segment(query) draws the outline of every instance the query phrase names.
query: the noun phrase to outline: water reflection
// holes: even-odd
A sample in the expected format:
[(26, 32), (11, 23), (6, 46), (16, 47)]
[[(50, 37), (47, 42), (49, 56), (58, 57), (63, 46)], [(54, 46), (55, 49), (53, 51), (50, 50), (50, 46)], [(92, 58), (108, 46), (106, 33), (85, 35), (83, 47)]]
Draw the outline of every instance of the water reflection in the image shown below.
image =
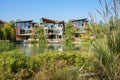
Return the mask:
[(37, 53), (42, 53), (50, 51), (63, 51), (76, 50), (80, 50), (81, 48), (80, 44), (70, 44), (68, 45), (64, 44), (60, 43), (62, 44), (58, 43), (52, 43), (48, 44), (44, 43), (38, 43), (36, 44), (16, 44), (16, 48), (20, 49), (25, 52), (25, 53), (29, 55), (33, 55)]
[(50, 51), (63, 51), (76, 50), (80, 50), (81, 48), (80, 44), (64, 44), (60, 43), (62, 44), (58, 43), (52, 43), (48, 44), (46, 43), (42, 43), (28, 44), (20, 44), (6, 43), (8, 44), (3, 44), (4, 46), (5, 47), (1, 46), (0, 47), (0, 52), (8, 50), (7, 51), (18, 49), (20, 49), (20, 51), (24, 52), (28, 55), (32, 55), (31, 56), (38, 53), (42, 53)]
[(7, 51), (5, 52), (10, 51), (16, 49), (16, 45), (15, 47), (16, 44), (14, 43), (4, 42), (0, 42), (0, 52), (2, 52)]
[(40, 43), (36, 43), (38, 44), (16, 44), (16, 48), (22, 50), (20, 51), (24, 51), (27, 55), (31, 55), (31, 56), (35, 54), (36, 53), (41, 53), (45, 52), (46, 48), (45, 49), (46, 45), (47, 44)]
[(48, 45), (48, 49), (51, 50), (55, 50), (62, 51), (63, 49), (63, 44), (53, 43), (49, 44)]

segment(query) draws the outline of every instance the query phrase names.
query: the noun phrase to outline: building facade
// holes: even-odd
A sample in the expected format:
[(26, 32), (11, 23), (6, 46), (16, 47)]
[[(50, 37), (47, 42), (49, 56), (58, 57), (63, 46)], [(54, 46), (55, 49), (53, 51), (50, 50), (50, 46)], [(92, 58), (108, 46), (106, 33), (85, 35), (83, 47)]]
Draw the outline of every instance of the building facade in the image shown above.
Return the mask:
[(75, 32), (74, 36), (77, 37), (79, 37), (80, 34), (82, 34), (86, 33), (85, 29), (87, 25), (88, 21), (87, 18), (83, 18), (85, 19), (76, 19), (70, 20), (73, 25), (74, 29), (75, 27)]
[(34, 24), (37, 24), (32, 21), (34, 20), (28, 20), (26, 21), (17, 21), (16, 24), (16, 41), (23, 41), (31, 39), (29, 38), (36, 35), (35, 33), (35, 29)]
[(46, 39), (53, 40), (60, 40), (61, 39), (62, 41), (63, 37), (64, 31), (65, 30), (64, 21), (58, 21), (45, 18), (42, 18), (41, 21), (41, 23), (44, 27), (44, 34), (46, 37)]

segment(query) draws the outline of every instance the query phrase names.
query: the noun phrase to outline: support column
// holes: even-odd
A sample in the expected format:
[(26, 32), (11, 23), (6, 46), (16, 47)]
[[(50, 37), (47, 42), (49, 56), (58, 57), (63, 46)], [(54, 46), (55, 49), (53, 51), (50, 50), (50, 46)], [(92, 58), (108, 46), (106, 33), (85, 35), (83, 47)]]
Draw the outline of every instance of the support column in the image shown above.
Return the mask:
[(56, 38), (57, 40), (57, 36), (56, 34)]

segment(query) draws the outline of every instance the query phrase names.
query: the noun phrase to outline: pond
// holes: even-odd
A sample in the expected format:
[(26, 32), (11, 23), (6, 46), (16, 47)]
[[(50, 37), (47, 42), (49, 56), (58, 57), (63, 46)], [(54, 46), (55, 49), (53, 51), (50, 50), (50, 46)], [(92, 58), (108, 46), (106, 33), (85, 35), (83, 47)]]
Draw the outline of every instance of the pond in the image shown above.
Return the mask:
[(84, 49), (85, 51), (84, 46), (81, 47), (81, 44), (70, 44), (56, 43), (48, 43), (50, 44), (46, 43), (35, 43), (29, 44), (31, 43), (27, 44), (22, 44), (24, 43), (19, 44), (6, 42), (0, 42), (0, 52), (9, 51), (18, 49), (23, 52), (24, 52), (28, 55), (33, 55), (38, 53), (42, 53), (50, 51), (65, 51), (76, 50), (74, 51), (78, 50), (76, 51), (81, 51), (81, 49), (82, 47), (82, 51)]

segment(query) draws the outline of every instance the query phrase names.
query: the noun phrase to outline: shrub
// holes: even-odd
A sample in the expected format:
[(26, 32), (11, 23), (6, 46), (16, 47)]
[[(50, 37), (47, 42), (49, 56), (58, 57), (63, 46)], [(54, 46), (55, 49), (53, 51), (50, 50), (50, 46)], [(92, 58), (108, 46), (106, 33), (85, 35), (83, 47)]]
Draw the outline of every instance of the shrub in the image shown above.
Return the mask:
[[(89, 67), (92, 65), (89, 62), (93, 61), (91, 60), (93, 59), (88, 56), (85, 56), (76, 51), (72, 51), (61, 52), (51, 51), (47, 53), (41, 54), (37, 54), (33, 56), (28, 56), (24, 53), (20, 52), (19, 50), (15, 50), (15, 51), (4, 52), (0, 54), (0, 78), (4, 80), (11, 79), (31, 80), (36, 79), (34, 80), (38, 79), (49, 80), (49, 79), (66, 80), (66, 79), (70, 80), (77, 79), (79, 76), (79, 74), (86, 73), (86, 72), (92, 70)], [(81, 70), (79, 70), (80, 68)], [(81, 68), (82, 66), (82, 69)]]

